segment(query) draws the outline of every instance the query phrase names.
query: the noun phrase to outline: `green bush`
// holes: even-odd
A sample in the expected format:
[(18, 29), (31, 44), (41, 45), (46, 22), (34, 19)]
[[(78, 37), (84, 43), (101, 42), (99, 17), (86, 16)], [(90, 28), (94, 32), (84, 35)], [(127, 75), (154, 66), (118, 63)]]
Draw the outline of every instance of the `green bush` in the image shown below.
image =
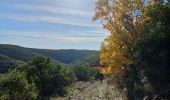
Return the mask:
[(31, 61), (26, 64), (19, 67), (18, 67), (12, 71), (4, 75), (3, 76), (0, 80), (0, 97), (4, 99), (13, 100), (35, 100), (33, 99), (40, 100), (47, 100), (52, 96), (54, 95), (58, 95), (62, 96), (67, 93), (66, 91), (66, 87), (67, 87), (75, 80), (75, 76), (73, 72), (69, 69), (63, 66), (57, 65), (52, 64), (49, 58), (46, 58), (41, 56), (37, 56)]
[(90, 64), (85, 63), (81, 63), (76, 65), (73, 67), (73, 70), (76, 76), (78, 81), (89, 81), (89, 80), (94, 78), (95, 74), (97, 73), (96, 69), (93, 68), (88, 65)]
[(38, 95), (38, 92), (36, 87), (34, 83), (29, 83), (25, 75), (25, 73), (22, 73), (16, 70), (14, 70), (2, 76), (0, 80), (0, 100), (36, 100)]

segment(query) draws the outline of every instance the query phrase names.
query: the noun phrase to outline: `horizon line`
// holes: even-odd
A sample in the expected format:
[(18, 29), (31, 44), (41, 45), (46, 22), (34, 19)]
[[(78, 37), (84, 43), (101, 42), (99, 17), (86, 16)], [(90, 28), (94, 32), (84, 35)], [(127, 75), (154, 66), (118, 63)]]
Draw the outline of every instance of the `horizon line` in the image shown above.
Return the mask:
[(24, 46), (16, 44), (12, 44), (4, 43), (0, 43), (0, 45), (7, 45), (16, 46), (29, 49), (39, 49), (44, 50), (42, 49), (47, 50), (86, 50), (97, 51), (101, 51), (97, 49), (85, 49), (71, 48), (57, 48), (59, 49), (55, 48), (57, 49), (53, 48), (44, 48), (38, 47), (40, 48), (32, 47), (27, 46), (29, 47), (25, 46)]

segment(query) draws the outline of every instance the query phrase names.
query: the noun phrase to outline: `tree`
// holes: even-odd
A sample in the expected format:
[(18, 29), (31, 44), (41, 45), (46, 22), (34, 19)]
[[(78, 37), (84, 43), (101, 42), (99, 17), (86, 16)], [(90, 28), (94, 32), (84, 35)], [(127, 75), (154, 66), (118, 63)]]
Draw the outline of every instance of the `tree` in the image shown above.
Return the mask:
[(13, 100), (48, 100), (51, 96), (58, 95), (62, 96), (66, 94), (67, 93), (66, 88), (67, 87), (75, 80), (75, 76), (73, 72), (69, 69), (63, 66), (58, 65), (54, 65), (50, 60), (51, 59), (41, 56), (37, 56), (29, 62), (24, 64), (25, 65), (18, 66), (13, 70), (0, 77), (0, 99), (6, 100), (4, 99)]
[(89, 67), (91, 66), (87, 63), (85, 62), (81, 62), (79, 63), (75, 65), (74, 64), (73, 70), (76, 76), (78, 81), (88, 81), (92, 79), (93, 77), (94, 79), (94, 75), (96, 74), (96, 69), (92, 68), (94, 67)]
[(132, 45), (136, 38), (141, 36), (145, 30), (143, 30), (143, 23), (148, 19), (145, 15), (145, 11), (147, 10), (148, 6), (145, 6), (144, 2), (140, 0), (98, 0), (96, 3), (96, 8), (95, 10), (96, 12), (93, 18), (93, 20), (101, 20), (101, 24), (102, 23), (104, 28), (110, 31), (111, 35), (105, 39), (101, 47), (101, 51), (100, 55), (101, 63), (112, 67), (113, 74), (117, 76), (122, 73), (122, 72), (127, 66), (128, 65), (132, 64), (132, 57), (133, 53)]
[(138, 66), (142, 69), (148, 82), (153, 89), (151, 92), (156, 93), (160, 92), (160, 90), (166, 90), (170, 83), (169, 78), (169, 74), (167, 73), (170, 73), (169, 62), (170, 53), (169, 52), (169, 45), (168, 45), (170, 37), (170, 19), (169, 21), (170, 14), (169, 16), (170, 10), (170, 1), (158, 0), (156, 4), (152, 6), (150, 6), (148, 10), (147, 15), (150, 19), (148, 20), (146, 24), (149, 28), (148, 29), (148, 34), (136, 40), (134, 44), (135, 50), (135, 55), (139, 60)]
[[(141, 97), (146, 95), (142, 92), (146, 90), (144, 80), (151, 84), (155, 92), (156, 86), (152, 85), (159, 81), (152, 82), (154, 79), (159, 78), (165, 79), (165, 81), (169, 81), (164, 77), (167, 77), (167, 73), (169, 72), (168, 64), (169, 54), (168, 44), (169, 40), (169, 11), (169, 0), (98, 0), (96, 4), (96, 11), (95, 15), (93, 19), (96, 20), (100, 19), (104, 28), (110, 31), (111, 35), (107, 37), (104, 41), (101, 46), (100, 53), (100, 57), (101, 63), (107, 66), (111, 66), (111, 70), (113, 71), (113, 75), (119, 77), (120, 84), (124, 84), (128, 90), (128, 95), (130, 100), (136, 97)], [(155, 77), (156, 74), (160, 77)], [(158, 89), (157, 90), (161, 89), (161, 87)]]
[(16, 70), (14, 70), (2, 76), (0, 80), (0, 99), (3, 100), (37, 100), (38, 92), (36, 87), (34, 83), (29, 83), (25, 75), (25, 73), (22, 73)]
[(16, 68), (19, 70), (26, 73), (26, 76), (29, 82), (34, 82), (38, 90), (38, 98), (42, 100), (45, 99), (46, 99), (53, 95), (58, 95), (62, 96), (67, 93), (66, 92), (65, 87), (66, 87), (74, 81), (74, 76), (73, 72), (69, 71), (70, 70), (64, 67), (59, 65), (55, 65), (52, 63), (51, 62), (49, 58), (46, 58), (42, 56), (37, 56), (31, 61), (27, 64), (23, 66)]

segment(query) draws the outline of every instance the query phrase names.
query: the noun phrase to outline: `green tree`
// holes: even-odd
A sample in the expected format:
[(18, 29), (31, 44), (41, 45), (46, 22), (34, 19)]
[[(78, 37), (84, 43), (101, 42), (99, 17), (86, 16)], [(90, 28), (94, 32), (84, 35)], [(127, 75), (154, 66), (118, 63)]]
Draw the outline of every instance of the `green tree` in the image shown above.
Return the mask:
[(97, 72), (96, 73), (96, 69), (92, 68), (94, 67), (88, 66), (90, 65), (86, 62), (83, 62), (79, 63), (75, 65), (74, 64), (73, 70), (75, 74), (75, 76), (76, 76), (78, 81), (88, 81), (94, 78), (94, 76)]
[(46, 58), (42, 56), (37, 56), (31, 61), (27, 64), (23, 66), (17, 68), (22, 72), (25, 72), (28, 80), (30, 81), (28, 82), (34, 82), (37, 88), (39, 93), (38, 98), (42, 100), (45, 99), (46, 99), (53, 95), (58, 95), (62, 96), (67, 93), (66, 92), (65, 87), (69, 86), (69, 84), (71, 84), (74, 79), (74, 73), (73, 73), (68, 69), (64, 67), (59, 65), (55, 65), (52, 63), (51, 62), (49, 58)]
[(145, 91), (149, 91), (155, 93), (162, 90), (164, 86), (169, 86), (169, 81), (168, 77), (169, 69), (168, 65), (169, 65), (169, 44), (170, 25), (169, 27), (170, 19), (169, 21), (170, 13), (170, 1), (168, 0), (126, 0), (98, 0), (96, 4), (96, 11), (95, 15), (93, 19), (96, 20), (100, 19), (102, 23), (104, 28), (110, 31), (111, 35), (107, 37), (104, 41), (101, 46), (100, 53), (100, 62), (106, 66), (110, 66), (114, 76), (118, 76), (117, 82), (122, 85), (127, 88), (128, 92), (128, 96), (130, 100), (137, 98), (135, 97), (141, 98), (145, 95)]
[(0, 77), (0, 99), (14, 100), (48, 100), (51, 96), (55, 96), (58, 95), (62, 96), (67, 93), (66, 88), (67, 87), (75, 80), (75, 76), (73, 72), (70, 69), (63, 66), (58, 65), (54, 65), (50, 60), (51, 59), (41, 56), (37, 56), (31, 61), (23, 65), (17, 67), (13, 70)]
[[(150, 85), (151, 88), (152, 86), (152, 90), (150, 90), (150, 92), (155, 93), (159, 93), (159, 92), (167, 89), (167, 85), (169, 87), (170, 82), (169, 80), (170, 66), (169, 68), (170, 62), (169, 56), (170, 58), (169, 48), (170, 48), (168, 43), (170, 43), (170, 19), (169, 21), (170, 13), (170, 1), (158, 0), (156, 4), (150, 7), (147, 13), (147, 15), (150, 19), (147, 21), (145, 25), (147, 25), (148, 29), (147, 32), (148, 34), (143, 36), (142, 38), (138, 38), (134, 44), (135, 54), (135, 55), (138, 59), (139, 74), (142, 74), (143, 72), (143, 76), (146, 77), (147, 81)], [(144, 85), (143, 89), (145, 87), (145, 83)], [(147, 92), (147, 91), (148, 90), (144, 91)]]
[(14, 70), (10, 72), (2, 76), (1, 75), (0, 84), (0, 99), (3, 100), (37, 100), (38, 92), (36, 87), (34, 83), (29, 83), (25, 75), (25, 73), (20, 72), (16, 70)]

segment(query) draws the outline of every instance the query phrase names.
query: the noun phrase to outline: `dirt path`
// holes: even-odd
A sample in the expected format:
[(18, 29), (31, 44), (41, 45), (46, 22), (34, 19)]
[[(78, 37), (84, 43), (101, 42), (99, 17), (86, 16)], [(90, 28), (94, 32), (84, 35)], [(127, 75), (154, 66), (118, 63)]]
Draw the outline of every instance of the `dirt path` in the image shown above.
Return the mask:
[(65, 99), (68, 100), (126, 100), (121, 94), (120, 96), (120, 92), (118, 92), (116, 88), (114, 86), (110, 85), (107, 84), (107, 80), (104, 80), (103, 83), (98, 82), (100, 81), (90, 82), (80, 82), (76, 83), (75, 87), (71, 90), (70, 91), (68, 95)]

